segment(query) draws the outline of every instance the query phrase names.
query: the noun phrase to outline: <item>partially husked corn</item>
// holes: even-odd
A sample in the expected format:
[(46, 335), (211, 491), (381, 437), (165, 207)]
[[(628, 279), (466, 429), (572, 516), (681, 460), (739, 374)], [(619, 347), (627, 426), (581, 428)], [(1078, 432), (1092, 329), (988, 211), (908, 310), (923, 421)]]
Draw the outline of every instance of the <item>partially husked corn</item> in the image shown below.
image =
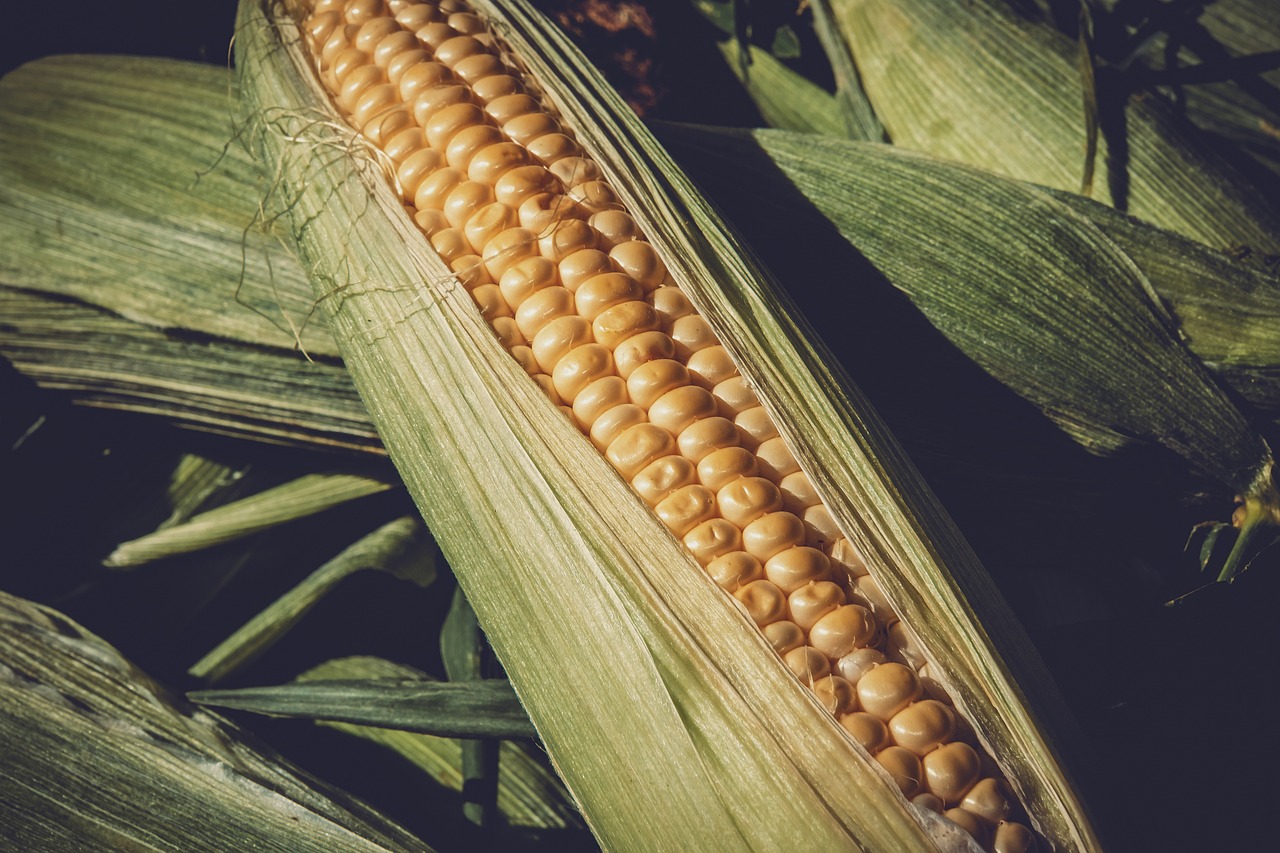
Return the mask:
[(972, 731), (916, 672), (926, 660), (875, 585), (852, 545), (844, 538), (751, 387), (711, 328), (676, 284), (603, 173), (483, 21), (458, 0), (317, 0), (301, 25), (320, 76), (338, 109), (381, 153), (409, 213), (513, 356), (757, 625), (799, 680), (879, 762), (902, 790), (1001, 850), (1032, 849), (1035, 835), (1016, 822), (1019, 807), (1001, 778), (982, 774), (982, 756), (964, 737)]

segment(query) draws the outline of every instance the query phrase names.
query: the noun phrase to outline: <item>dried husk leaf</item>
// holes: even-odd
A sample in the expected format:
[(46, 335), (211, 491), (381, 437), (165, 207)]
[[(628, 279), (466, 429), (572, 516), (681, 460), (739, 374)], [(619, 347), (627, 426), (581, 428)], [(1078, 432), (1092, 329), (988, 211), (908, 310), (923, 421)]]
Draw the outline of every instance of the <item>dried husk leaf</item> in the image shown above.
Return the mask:
[(0, 771), (0, 837), (10, 849), (51, 851), (97, 849), (224, 851), (231, 849), (293, 851), (429, 850), (398, 826), (345, 795), (329, 791), (254, 742), (229, 722), (172, 698), (94, 634), (48, 608), (0, 592), (0, 744), (5, 758)]
[[(1139, 440), (1160, 443), (1184, 457), (1197, 472), (1236, 491), (1247, 492), (1272, 458), (1264, 441), (1178, 338), (1148, 279), (1132, 257), (1074, 205), (1040, 188), (893, 148), (771, 131), (719, 131), (671, 127), (663, 134), (702, 167), (699, 174), (726, 193), (741, 192), (737, 176), (754, 159), (775, 168), (957, 346), (992, 375), (1039, 406), (1065, 430), (1094, 452), (1113, 452)], [(1197, 292), (1207, 302), (1214, 284), (1201, 282)], [(746, 211), (750, 206), (725, 198), (728, 208)], [(1271, 280), (1271, 305), (1280, 292)], [(1174, 247), (1166, 256), (1188, 258)]]
[[(430, 252), (359, 143), (332, 118), (290, 21), (272, 18), (257, 1), (242, 4), (237, 46), (248, 137), (279, 181), (274, 189), (353, 376), (393, 458), (447, 556), (545, 743), (603, 844), (627, 848), (917, 849), (931, 845), (921, 819), (792, 678), (751, 626), (622, 482), (505, 355), (443, 263)], [(830, 368), (806, 329), (784, 312), (761, 273), (707, 205), (563, 36), (520, 3), (481, 3), (496, 30), (527, 62), (669, 263), (668, 267), (714, 327), (807, 465), (838, 520), (881, 573), (883, 584), (950, 676), (958, 699), (1005, 764), (1040, 826), (1065, 850), (1094, 846), (1090, 823), (1036, 720), (1049, 717), (1056, 733), (1072, 738), (1056, 694), (974, 558), (885, 430)]]
[[(1047, 25), (1021, 17), (1000, 0), (981, 0), (960, 4), (944, 0), (832, 0), (842, 28), (855, 53), (865, 89), (895, 144), (1060, 189), (1079, 191), (1084, 173), (1085, 115), (1078, 65), (1078, 46)], [(1158, 98), (1125, 98), (1099, 81), (1101, 141), (1094, 196), (1138, 217), (1223, 250), (1245, 244), (1262, 253), (1280, 250), (1280, 216), (1272, 203)]]

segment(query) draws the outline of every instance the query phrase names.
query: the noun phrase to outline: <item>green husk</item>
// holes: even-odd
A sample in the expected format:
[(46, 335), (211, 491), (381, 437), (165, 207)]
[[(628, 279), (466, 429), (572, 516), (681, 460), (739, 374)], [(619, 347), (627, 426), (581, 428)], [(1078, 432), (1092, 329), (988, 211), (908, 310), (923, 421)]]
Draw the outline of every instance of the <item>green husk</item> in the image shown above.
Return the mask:
[[(540, 735), (603, 844), (640, 849), (923, 848), (944, 824), (912, 810), (876, 767), (791, 677), (761, 637), (623, 483), (509, 359), (351, 135), (336, 125), (289, 21), (272, 20), (257, 1), (242, 3), (237, 58), (249, 140), (278, 180), (268, 207), (293, 227), (295, 245), (383, 439), (456, 573)], [(1036, 719), (1050, 717), (1058, 737), (1070, 740), (1071, 727), (1031, 651), (973, 557), (898, 448), (851, 388), (834, 376), (810, 334), (783, 311), (766, 280), (709, 207), (567, 41), (521, 3), (482, 4), (497, 29), (553, 94), (558, 106), (760, 393), (838, 519), (881, 576), (882, 584), (948, 673), (957, 699), (1002, 759), (1040, 826), (1067, 850), (1093, 847), (1093, 829)]]
[(320, 851), (429, 850), (404, 830), (346, 795), (325, 789), (221, 718), (172, 698), (98, 637), (53, 610), (0, 592), (0, 800), (0, 835), (8, 849), (51, 851), (96, 849), (220, 851), (246, 849), (269, 851)]
[[(1019, 16), (1000, 0), (957, 3), (944, 0), (832, 0), (843, 30), (853, 49), (865, 89), (895, 144), (1062, 190), (1080, 191), (1085, 165), (1085, 107), (1078, 66), (1078, 45), (1046, 25)], [(1223, 250), (1244, 245), (1266, 254), (1280, 250), (1280, 217), (1273, 203), (1188, 125), (1174, 117), (1162, 98), (1130, 98), (1114, 78), (1098, 79), (1099, 119), (1102, 138), (1094, 196), (1140, 218)]]

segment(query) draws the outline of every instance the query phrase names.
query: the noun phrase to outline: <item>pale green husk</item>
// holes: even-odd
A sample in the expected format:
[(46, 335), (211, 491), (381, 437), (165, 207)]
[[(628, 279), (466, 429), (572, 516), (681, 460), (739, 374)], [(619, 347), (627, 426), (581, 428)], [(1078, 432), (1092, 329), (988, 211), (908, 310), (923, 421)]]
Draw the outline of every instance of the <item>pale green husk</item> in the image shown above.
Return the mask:
[[(290, 233), (355, 380), (391, 455), (454, 569), (550, 753), (604, 846), (620, 849), (918, 849), (945, 842), (942, 823), (914, 811), (880, 772), (792, 677), (747, 620), (505, 353), (440, 259), (431, 252), (358, 139), (337, 123), (299, 46), (297, 29), (270, 4), (249, 0), (241, 5), (237, 60), (247, 137), (274, 181), (268, 207)], [(820, 346), (783, 310), (766, 278), (633, 116), (559, 33), (521, 3), (479, 4), (554, 99), (760, 394), (840, 521), (948, 676), (958, 701), (1005, 764), (1041, 828), (1065, 850), (1094, 846), (1091, 826), (1036, 718), (1051, 716), (1060, 737), (1072, 738), (1052, 688), (971, 553), (896, 445), (850, 387), (831, 372)]]

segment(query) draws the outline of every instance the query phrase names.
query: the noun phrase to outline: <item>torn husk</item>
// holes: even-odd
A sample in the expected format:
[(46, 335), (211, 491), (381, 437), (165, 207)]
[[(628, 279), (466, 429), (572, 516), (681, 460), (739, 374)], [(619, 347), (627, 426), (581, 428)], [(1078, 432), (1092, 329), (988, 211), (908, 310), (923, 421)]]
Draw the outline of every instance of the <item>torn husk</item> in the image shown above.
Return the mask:
[[(967, 842), (933, 815), (914, 808), (788, 671), (758, 632), (502, 348), (460, 283), (412, 223), (364, 141), (343, 125), (321, 89), (294, 22), (275, 4), (242, 3), (237, 44), (246, 137), (262, 158), (271, 184), (267, 207), (287, 222), (350, 371), (397, 466), (452, 566), (553, 759), (604, 846), (637, 849), (918, 849)], [(758, 393), (836, 517), (945, 673), (956, 700), (1007, 773), (1040, 830), (1064, 851), (1097, 846), (1088, 818), (1036, 719), (1049, 719), (1061, 744), (1071, 728), (1033, 653), (974, 559), (881, 424), (828, 365), (804, 327), (787, 315), (763, 274), (638, 122), (560, 34), (520, 3), (484, 4), (492, 28), (528, 65)]]

